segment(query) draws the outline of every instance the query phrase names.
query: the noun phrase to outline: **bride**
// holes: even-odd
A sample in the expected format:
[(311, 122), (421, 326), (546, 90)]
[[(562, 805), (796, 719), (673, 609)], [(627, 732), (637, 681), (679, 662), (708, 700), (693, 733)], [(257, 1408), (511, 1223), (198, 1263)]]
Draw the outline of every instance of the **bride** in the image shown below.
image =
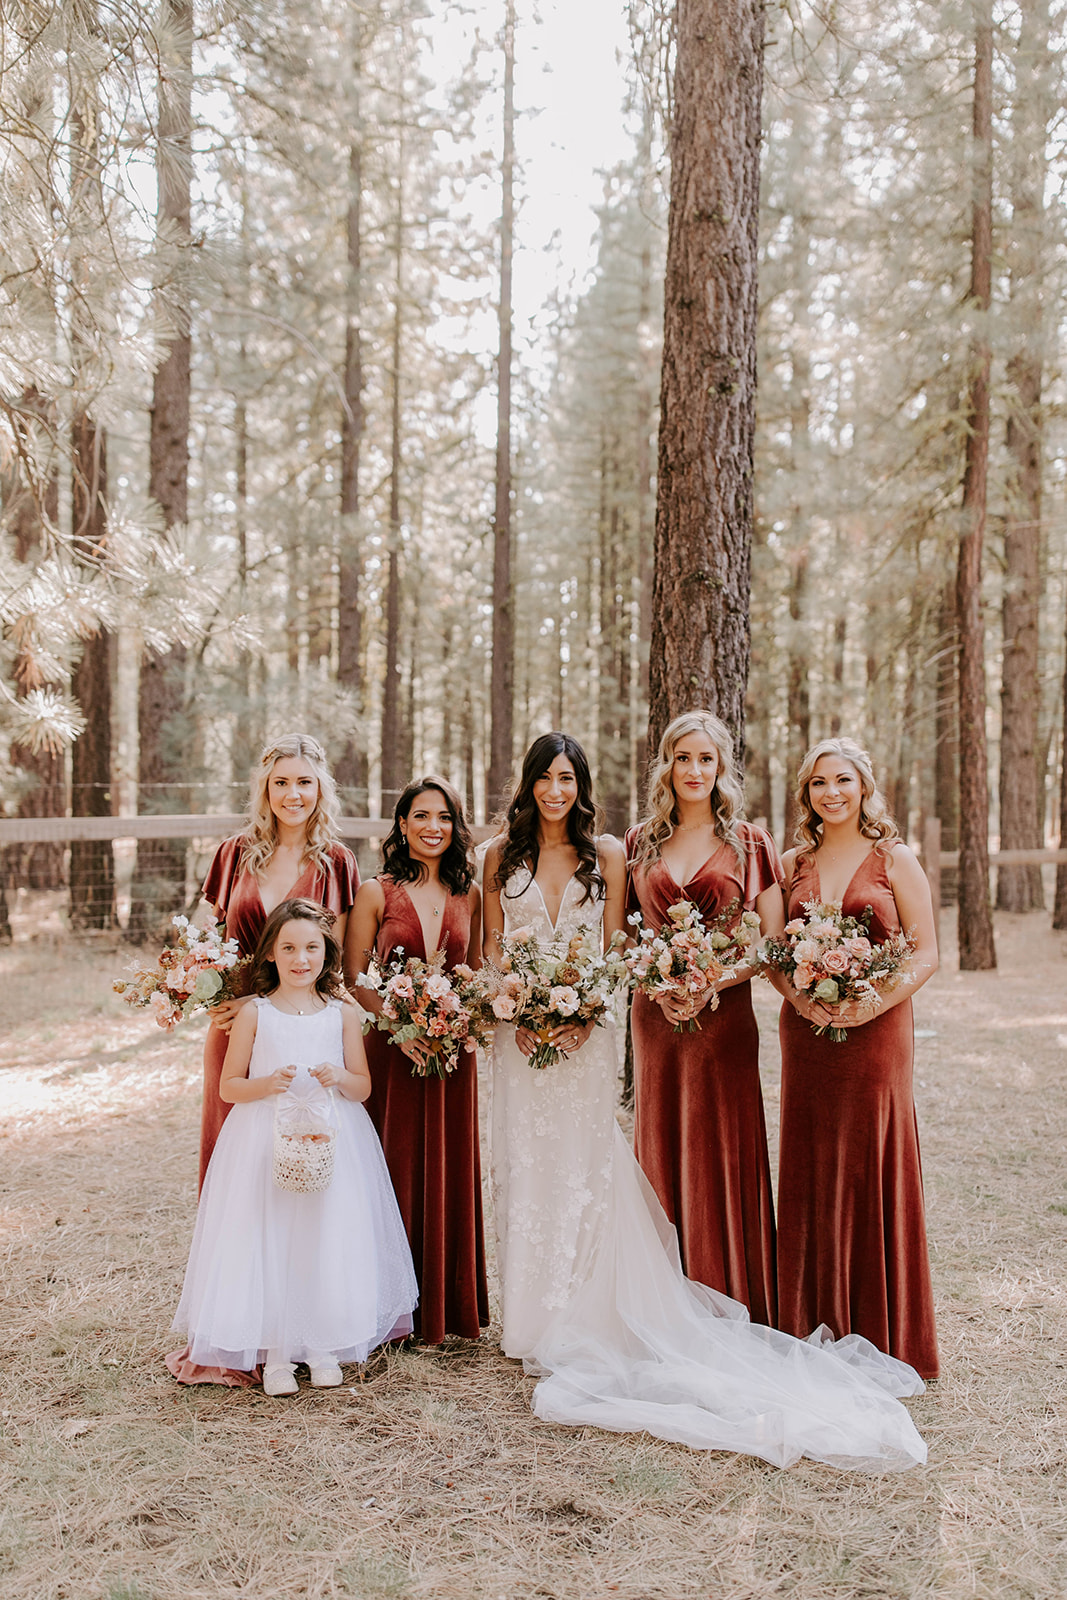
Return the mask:
[[(744, 1306), (682, 1275), (676, 1235), (616, 1123), (617, 1051), (613, 1025), (558, 1027), (550, 1041), (565, 1053), (558, 1065), (537, 1071), (528, 1064), (538, 1037), (521, 1026), (501, 1025), (494, 1036), (491, 1079), (490, 1144), (504, 1351), (539, 1376), (532, 1407), (545, 1420), (652, 1434), (696, 1447), (744, 1452), (784, 1467), (804, 1455), (837, 1466), (881, 1471), (907, 1468), (926, 1459), (925, 1446), (898, 1397), (924, 1388), (914, 1370), (853, 1335), (834, 1343), (822, 1328), (805, 1341), (750, 1323)], [(586, 928), (608, 940), (624, 919), (625, 865), (622, 845), (611, 836), (596, 836), (590, 770), (581, 744), (564, 733), (548, 733), (530, 745), (502, 833), (488, 846), (484, 874), (485, 956), (500, 960), (499, 936), (530, 927), (542, 941)]]

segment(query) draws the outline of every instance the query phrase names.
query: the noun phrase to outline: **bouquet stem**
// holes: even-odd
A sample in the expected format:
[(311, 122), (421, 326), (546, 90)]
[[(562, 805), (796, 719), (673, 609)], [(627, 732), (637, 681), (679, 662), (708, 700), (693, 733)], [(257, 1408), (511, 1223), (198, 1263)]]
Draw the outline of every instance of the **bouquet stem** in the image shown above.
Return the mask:
[(813, 1032), (820, 1037), (827, 1036), (830, 1042), (839, 1043), (847, 1042), (848, 1037), (848, 1029), (830, 1025), (812, 1025)]

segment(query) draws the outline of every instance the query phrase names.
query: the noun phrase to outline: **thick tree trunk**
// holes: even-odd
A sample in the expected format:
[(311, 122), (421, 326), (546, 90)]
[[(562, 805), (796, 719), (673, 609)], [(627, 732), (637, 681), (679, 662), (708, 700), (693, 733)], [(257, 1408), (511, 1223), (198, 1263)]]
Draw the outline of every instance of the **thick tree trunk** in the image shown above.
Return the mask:
[[(1049, 117), (1048, 0), (1026, 0), (1022, 7), (1011, 137), (1012, 222), (1008, 249), (1014, 350), (1006, 368), (1012, 394), (1006, 435), (1010, 461), (1005, 534), (1005, 570), (999, 790), (1001, 849), (1040, 849), (1043, 844), (1043, 764), (1040, 759), (1039, 713), (1041, 702), (1039, 654), (1042, 524), (1044, 197), (1047, 167), (1046, 150)], [(1042, 869), (1036, 865), (998, 869), (997, 905), (1015, 912), (1044, 908)]]
[(487, 777), (487, 814), (492, 814), (508, 797), (512, 775), (513, 743), (515, 628), (511, 564), (512, 527), (511, 404), (512, 358), (512, 267), (514, 228), (514, 84), (515, 0), (505, 0), (504, 53), (504, 116), (501, 176), (502, 204), (500, 231), (500, 292), (498, 314), (498, 389), (495, 500), (493, 527), (493, 612), (490, 702), (491, 722), (490, 755)]
[(996, 967), (989, 885), (988, 827), (989, 823), (984, 632), (981, 604), (982, 556), (986, 519), (990, 413), (990, 351), (986, 324), (991, 298), (993, 153), (992, 146), (992, 80), (993, 40), (991, 0), (980, 0), (977, 10), (973, 122), (974, 166), (971, 301), (976, 322), (968, 400), (968, 428), (956, 592), (959, 650), (960, 846), (958, 933), (961, 970), (988, 970)]
[(738, 755), (744, 750), (745, 696), (749, 657), (749, 607), (756, 379), (757, 249), (764, 8), (755, 0), (710, 8), (703, 0), (678, 0), (674, 117), (671, 130), (671, 195), (668, 229), (650, 676), (649, 745), (654, 748), (667, 721), (690, 707), (705, 705), (722, 717), (734, 733)]
[[(74, 744), (72, 754), (72, 814), (76, 816), (111, 816), (111, 640), (102, 628), (85, 641), (82, 657), (73, 674), (73, 691), (86, 720), (86, 728)], [(85, 413), (78, 413), (72, 422), (72, 525), (77, 548), (83, 559), (90, 562), (101, 548), (106, 535), (107, 468), (105, 435)], [(108, 840), (72, 841), (70, 865), (70, 923), (77, 929), (108, 929), (115, 924), (113, 843)]]
[[(178, 644), (163, 652), (146, 649), (141, 662), (138, 713), (138, 809), (144, 814), (183, 812), (190, 808), (190, 791), (180, 780), (187, 775), (190, 740), (186, 716), (186, 648)], [(188, 243), (191, 223), (191, 152), (192, 0), (163, 0), (166, 19), (174, 41), (173, 53), (162, 63), (158, 82), (157, 215), (161, 236)], [(167, 527), (186, 523), (188, 511), (191, 346), (186, 294), (176, 295), (172, 285), (169, 299), (177, 300), (181, 326), (168, 342), (167, 353), (154, 375), (149, 444), (149, 495), (161, 507)], [(162, 937), (171, 917), (185, 903), (185, 841), (160, 839), (139, 841), (132, 890), (129, 932), (139, 936)]]

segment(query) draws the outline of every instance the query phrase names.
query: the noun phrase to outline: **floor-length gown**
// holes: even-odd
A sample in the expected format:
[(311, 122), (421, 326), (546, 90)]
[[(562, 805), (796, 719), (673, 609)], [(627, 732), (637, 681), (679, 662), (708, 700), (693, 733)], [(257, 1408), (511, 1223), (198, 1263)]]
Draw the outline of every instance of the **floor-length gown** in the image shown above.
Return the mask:
[[(750, 1322), (744, 1306), (682, 1276), (675, 1233), (614, 1119), (618, 1060), (610, 1026), (594, 1030), (587, 1044), (556, 1066), (535, 1070), (515, 1045), (515, 1027), (503, 1024), (495, 1032), (492, 1066), (492, 1160), (505, 1350), (541, 1377), (531, 1401), (537, 1416), (560, 1423), (648, 1433), (694, 1446), (752, 1453), (782, 1467), (805, 1455), (840, 1466), (882, 1471), (907, 1467), (925, 1459), (925, 1447), (898, 1396), (923, 1389), (915, 1373), (856, 1338), (825, 1348), (818, 1340), (800, 1341)], [(526, 870), (511, 878), (502, 895), (506, 933), (530, 926), (540, 939), (601, 925), (601, 902), (585, 901), (576, 878), (568, 883), (554, 928), (537, 884)]]
[[(855, 1333), (914, 1367), (925, 1379), (938, 1376), (938, 1359), (913, 1082), (913, 1007), (910, 998), (854, 1030), (842, 1044), (820, 1036), (787, 1004), (781, 1012), (782, 1088), (778, 1221), (780, 1327), (800, 1336), (822, 1322), (837, 1336)], [(876, 847), (861, 863), (844, 893), (844, 914), (858, 916), (871, 907), (870, 937), (878, 943), (901, 928), (888, 871), (888, 853)], [(797, 858), (789, 899), (789, 916), (799, 916), (806, 901), (822, 899), (817, 866), (811, 856)]]
[(343, 1065), (342, 1015), (339, 1001), (307, 1016), (282, 1013), (267, 999), (260, 997), (248, 1079), (263, 1078), (287, 1063), (299, 1067), (289, 1097), (297, 1096), (333, 1118), (335, 1133), (333, 1172), (327, 1189), (313, 1194), (282, 1191), (273, 1181), (274, 1119), (286, 1095), (235, 1104), (219, 1136), (202, 1193), (186, 1276), (174, 1326), (188, 1332), (191, 1359), (200, 1364), (250, 1372), (263, 1360), (362, 1362), (383, 1340), (410, 1330), (417, 1291), (408, 1244), (379, 1143), (364, 1107), (311, 1080), (308, 1069), (323, 1061)]
[[(450, 1334), (476, 1339), (489, 1321), (483, 1227), (479, 1141), (476, 1058), (473, 1051), (461, 1051), (457, 1068), (446, 1078), (414, 1076), (412, 1061), (381, 1031), (372, 1031), (365, 1040), (373, 1087), (366, 1106), (380, 1138), (409, 1239), (419, 1284), (420, 1303), (415, 1318), (415, 1334), (434, 1345)], [(422, 925), (406, 887), (383, 875), (378, 880), (386, 901), (375, 949), (377, 962), (385, 963), (402, 948), (405, 956), (426, 959)], [(470, 935), (470, 908), (466, 894), (446, 896), (440, 935), (447, 971), (466, 960)]]
[[(700, 1030), (675, 1032), (659, 1005), (644, 994), (634, 994), (632, 1006), (635, 1100), (634, 1140), (636, 1157), (676, 1230), (686, 1275), (747, 1305), (753, 1321), (776, 1326), (775, 1231), (772, 1187), (759, 1068), (759, 1036), (748, 982), (722, 990), (716, 1010), (706, 1007), (699, 1015)], [(766, 831), (742, 822), (737, 829), (746, 855), (742, 863), (730, 844), (722, 842), (684, 886), (677, 884), (662, 858), (629, 871), (626, 911), (639, 911), (646, 926), (658, 929), (668, 921), (668, 907), (684, 899), (694, 903), (709, 924), (736, 902), (736, 919), (783, 876), (779, 854)], [(626, 837), (628, 860), (638, 848), (637, 828)]]
[[(215, 853), (202, 889), (202, 898), (222, 912), (228, 939), (236, 939), (241, 956), (253, 955), (267, 917), (256, 876), (240, 864), (246, 840), (240, 834), (222, 842)], [(360, 879), (354, 854), (341, 844), (331, 845), (326, 871), (307, 864), (285, 898), (307, 897), (337, 915), (350, 911)], [(205, 1036), (198, 1189), (202, 1191), (211, 1157), (221, 1130), (233, 1107), (219, 1096), (219, 1086), (229, 1035), (211, 1023)], [(166, 1362), (174, 1376), (186, 1384), (212, 1383), (239, 1388), (258, 1381), (258, 1374), (193, 1361), (187, 1348), (167, 1355)], [(236, 985), (240, 990), (242, 973)]]
[[(242, 957), (253, 955), (266, 920), (259, 884), (254, 874), (241, 866), (241, 856), (246, 842), (244, 836), (236, 836), (222, 843), (212, 861), (202, 891), (203, 898), (224, 913), (227, 938), (236, 940)], [(328, 867), (324, 872), (308, 863), (284, 898), (304, 897), (312, 900), (339, 916), (351, 909), (360, 880), (354, 856), (344, 845), (330, 846)], [(217, 1093), (229, 1035), (211, 1024), (205, 1040), (199, 1183), (203, 1184), (215, 1142), (231, 1107)]]

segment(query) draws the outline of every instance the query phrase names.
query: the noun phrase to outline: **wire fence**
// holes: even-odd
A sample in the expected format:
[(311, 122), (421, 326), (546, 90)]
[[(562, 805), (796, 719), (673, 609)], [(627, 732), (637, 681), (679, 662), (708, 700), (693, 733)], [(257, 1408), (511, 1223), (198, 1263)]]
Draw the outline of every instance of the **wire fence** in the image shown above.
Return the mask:
[[(78, 935), (90, 940), (122, 937), (159, 943), (166, 936), (175, 913), (193, 914), (200, 901), (200, 889), (214, 853), (223, 840), (241, 831), (246, 821), (241, 813), (205, 815), (188, 813), (152, 816), (0, 818), (0, 943)], [(350, 817), (341, 819), (340, 837), (355, 852), (362, 877), (372, 876), (380, 865), (380, 845), (390, 830), (391, 819)], [(490, 828), (472, 828), (476, 841), (489, 836)]]

